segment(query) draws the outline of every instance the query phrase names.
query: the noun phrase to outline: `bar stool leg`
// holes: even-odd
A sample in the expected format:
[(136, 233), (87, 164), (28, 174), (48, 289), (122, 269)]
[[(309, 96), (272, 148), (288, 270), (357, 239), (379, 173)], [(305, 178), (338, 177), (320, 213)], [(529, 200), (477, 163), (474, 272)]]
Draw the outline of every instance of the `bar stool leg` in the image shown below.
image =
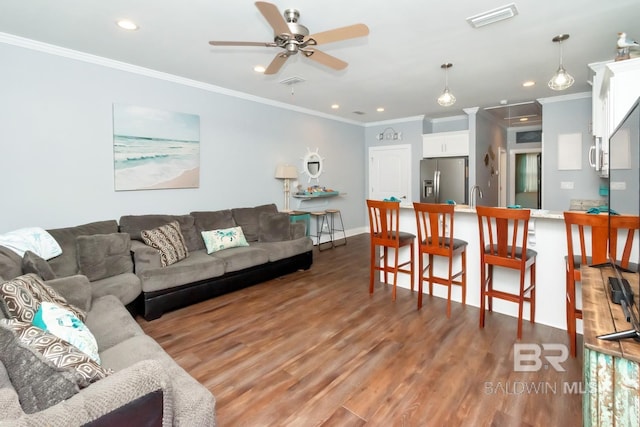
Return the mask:
[[(347, 244), (346, 232), (344, 228), (344, 224), (342, 218), (340, 209), (327, 209), (326, 211), (329, 216), (331, 236), (331, 239), (333, 243), (333, 247), (345, 245)], [(341, 232), (343, 236), (339, 239), (336, 239), (336, 232)], [(336, 214), (340, 223), (340, 228), (336, 228)]]

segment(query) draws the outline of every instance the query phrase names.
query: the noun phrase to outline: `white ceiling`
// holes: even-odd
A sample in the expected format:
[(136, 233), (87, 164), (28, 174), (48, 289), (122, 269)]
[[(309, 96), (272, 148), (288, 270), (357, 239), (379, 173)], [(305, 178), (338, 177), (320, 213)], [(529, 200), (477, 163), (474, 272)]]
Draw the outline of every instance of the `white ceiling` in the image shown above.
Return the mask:
[[(464, 19), (484, 11), (508, 4), (510, 0), (459, 0), (455, 2), (406, 0), (273, 0), (278, 9), (295, 8), (300, 11), (299, 23), (309, 28), (311, 34), (357, 23), (367, 24), (371, 33), (366, 37), (319, 46), (324, 52), (350, 63), (344, 71), (334, 71), (299, 55), (290, 58), (277, 75), (267, 76), (252, 71), (256, 64), (268, 65), (279, 49), (262, 47), (211, 47), (208, 40), (273, 41), (273, 31), (251, 0), (136, 0), (11, 0), (3, 1), (0, 13), (0, 32), (6, 33), (163, 72), (362, 123), (392, 120), (423, 115), (433, 118), (463, 114), (462, 108), (496, 106), (504, 99), (510, 104), (560, 95), (590, 91), (587, 63), (614, 59), (617, 32), (626, 31), (631, 38), (640, 39), (640, 2), (636, 0), (564, 0), (560, 1), (516, 0), (518, 15), (512, 19), (474, 30)], [(546, 83), (559, 65), (559, 48), (551, 39), (561, 33), (569, 33), (571, 38), (563, 44), (565, 68), (575, 77), (576, 83), (565, 92), (553, 92)], [(444, 71), (439, 67), (444, 61), (455, 64), (449, 73), (449, 87), (458, 100), (454, 106), (446, 108), (438, 105), (435, 100), (444, 88)], [(141, 28), (134, 32), (126, 32), (116, 27), (115, 21), (122, 18), (133, 19)], [(301, 77), (305, 82), (290, 86), (278, 82), (291, 77)], [(532, 88), (521, 87), (525, 80), (537, 81)], [(334, 103), (341, 105), (339, 111), (329, 108)], [(384, 113), (376, 112), (376, 107), (385, 107)]]

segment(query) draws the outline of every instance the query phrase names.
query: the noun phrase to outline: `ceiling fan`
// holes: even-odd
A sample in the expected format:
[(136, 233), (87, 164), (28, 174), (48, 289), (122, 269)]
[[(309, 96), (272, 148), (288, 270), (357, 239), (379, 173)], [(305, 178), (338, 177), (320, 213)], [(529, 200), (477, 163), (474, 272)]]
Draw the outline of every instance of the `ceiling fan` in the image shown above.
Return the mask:
[(306, 57), (331, 68), (338, 70), (346, 68), (348, 63), (314, 48), (313, 46), (369, 35), (369, 28), (364, 24), (356, 24), (310, 35), (306, 27), (298, 23), (299, 11), (295, 9), (286, 9), (282, 15), (274, 4), (260, 1), (254, 3), (274, 31), (274, 42), (213, 41), (208, 44), (215, 46), (255, 46), (276, 47), (284, 49), (284, 52), (278, 53), (263, 74), (276, 74), (289, 57), (300, 52)]

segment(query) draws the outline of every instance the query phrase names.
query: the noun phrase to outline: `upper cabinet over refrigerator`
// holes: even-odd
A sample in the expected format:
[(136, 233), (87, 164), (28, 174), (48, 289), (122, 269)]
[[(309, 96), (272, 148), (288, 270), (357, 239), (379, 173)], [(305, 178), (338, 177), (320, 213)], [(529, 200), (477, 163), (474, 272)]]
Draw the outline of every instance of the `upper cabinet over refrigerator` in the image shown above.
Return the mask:
[(589, 161), (601, 177), (609, 177), (609, 165), (608, 142), (609, 138), (640, 94), (640, 57), (628, 60), (613, 62), (614, 61), (590, 64), (592, 84), (592, 131), (594, 138), (594, 144), (589, 151)]
[(469, 156), (469, 131), (467, 130), (460, 131), (444, 132), (429, 134), (423, 134), (423, 158), (442, 157)]

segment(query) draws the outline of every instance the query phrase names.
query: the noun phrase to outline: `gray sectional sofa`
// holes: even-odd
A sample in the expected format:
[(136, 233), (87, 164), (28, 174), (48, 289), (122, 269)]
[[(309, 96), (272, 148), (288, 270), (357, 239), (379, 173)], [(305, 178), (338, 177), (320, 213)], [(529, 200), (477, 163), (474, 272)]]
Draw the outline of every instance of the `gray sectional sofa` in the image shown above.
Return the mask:
[[(57, 395), (50, 379), (61, 375), (63, 384), (70, 374), (41, 361), (43, 355), (25, 349), (10, 325), (16, 319), (8, 307), (5, 293), (0, 301), (0, 425), (30, 426), (34, 425), (73, 426), (77, 425), (216, 426), (215, 397), (176, 363), (153, 339), (146, 335), (132, 316), (142, 307), (145, 319), (155, 319), (164, 312), (311, 266), (313, 246), (303, 223), (291, 223), (288, 214), (279, 212), (274, 204), (247, 208), (192, 212), (187, 215), (128, 215), (120, 218), (120, 224), (113, 220), (95, 222), (74, 227), (47, 230), (62, 248), (62, 254), (47, 261), (28, 251), (23, 257), (0, 245), (0, 289), (4, 292), (6, 284), (29, 280), (40, 280), (87, 316), (84, 322), (97, 341), (101, 368), (113, 371), (100, 380)], [(183, 258), (167, 266), (158, 249), (148, 244), (149, 230), (162, 229), (175, 222), (185, 249)], [(246, 240), (243, 245), (211, 251), (202, 235), (240, 226)], [(43, 365), (36, 374), (33, 367)]]
[[(308, 269), (312, 264), (312, 240), (308, 237), (303, 223), (291, 223), (288, 214), (279, 212), (273, 203), (261, 206), (213, 211), (200, 211), (182, 215), (128, 215), (120, 218), (120, 231), (130, 234), (132, 241), (131, 248), (135, 266), (135, 272), (141, 282), (144, 308), (143, 315), (148, 321), (160, 317), (164, 312), (188, 305), (302, 269)], [(144, 243), (141, 235), (142, 231), (156, 228), (174, 221), (178, 221), (189, 255), (176, 263), (162, 267), (159, 251)], [(235, 247), (208, 254), (201, 232), (241, 226), (248, 246)]]

